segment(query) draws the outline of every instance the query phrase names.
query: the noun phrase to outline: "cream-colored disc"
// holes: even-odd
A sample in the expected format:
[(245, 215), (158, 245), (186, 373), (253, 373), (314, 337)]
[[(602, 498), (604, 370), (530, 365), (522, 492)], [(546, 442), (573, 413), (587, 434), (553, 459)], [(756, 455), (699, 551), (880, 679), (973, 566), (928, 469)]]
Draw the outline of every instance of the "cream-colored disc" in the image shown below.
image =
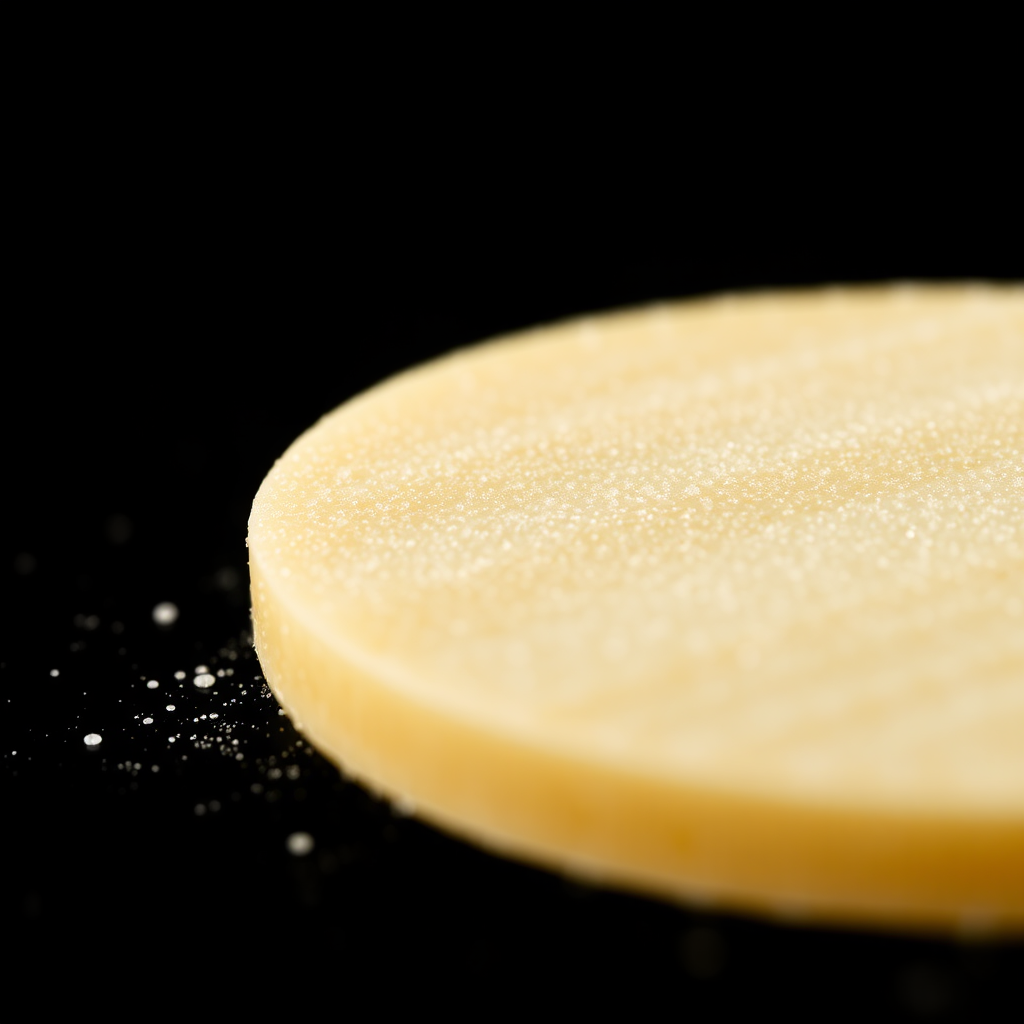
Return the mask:
[(294, 721), (328, 757), (429, 820), (490, 848), (619, 886), (738, 910), (902, 928), (1024, 930), (1024, 288), (978, 285), (851, 288), (719, 297), (572, 320), (477, 346), (395, 377), (336, 410), (296, 441), (270, 472), (253, 503), (249, 540), (256, 647), (268, 682)]

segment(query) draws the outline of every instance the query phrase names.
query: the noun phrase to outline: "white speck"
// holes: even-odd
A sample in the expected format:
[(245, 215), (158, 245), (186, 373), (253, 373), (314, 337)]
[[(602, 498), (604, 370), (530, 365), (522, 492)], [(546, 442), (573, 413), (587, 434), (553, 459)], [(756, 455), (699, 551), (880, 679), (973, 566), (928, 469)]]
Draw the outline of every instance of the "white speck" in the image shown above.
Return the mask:
[(152, 613), (153, 621), (159, 625), (172, 625), (179, 618), (179, 609), (173, 602), (161, 602), (154, 607)]
[(166, 710), (172, 712), (176, 710), (176, 706), (172, 704), (168, 704), (167, 706), (166, 704)]
[(90, 733), (84, 736), (84, 742), (86, 746), (93, 747), (99, 745), (102, 741), (101, 735), (94, 733)]
[(174, 673), (174, 678), (177, 680), (183, 680), (186, 678), (186, 674), (183, 670), (179, 670)]
[(195, 815), (200, 816), (205, 815), (206, 811), (206, 807), (202, 804), (196, 804), (194, 810)]
[(149, 680), (146, 685), (148, 689), (155, 689), (159, 687), (159, 682), (156, 680)]
[(49, 673), (51, 677), (58, 677), (60, 673), (58, 669), (52, 669)]
[(286, 846), (289, 852), (295, 856), (307, 856), (313, 849), (315, 844), (312, 836), (306, 832), (295, 832), (288, 836), (286, 842)]
[(204, 664), (196, 665), (194, 670), (196, 674), (203, 674), (209, 672), (209, 668)]
[(176, 741), (176, 737), (174, 736), (169, 736), (168, 738), (168, 742), (170, 743), (174, 743)]
[(151, 717), (147, 717), (142, 720), (142, 724), (147, 725), (148, 725), (153, 723), (153, 719)]
[(201, 672), (200, 674), (196, 675), (193, 681), (196, 687), (202, 689), (206, 689), (211, 687), (215, 684), (216, 680), (214, 676), (207, 672)]
[(210, 713), (209, 715), (209, 719), (214, 720), (219, 718), (219, 714), (217, 713)]
[(160, 771), (159, 770), (159, 766), (155, 764), (151, 766), (151, 771), (155, 773)]

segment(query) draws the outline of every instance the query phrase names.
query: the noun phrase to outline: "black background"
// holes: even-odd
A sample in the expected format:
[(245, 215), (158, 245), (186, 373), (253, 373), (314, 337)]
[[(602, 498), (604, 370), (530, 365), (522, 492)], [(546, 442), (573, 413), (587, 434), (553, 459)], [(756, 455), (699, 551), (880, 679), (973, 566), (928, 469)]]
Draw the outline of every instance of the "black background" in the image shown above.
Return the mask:
[[(231, 39), (223, 36), (211, 54), (188, 50), (148, 70), (150, 54), (36, 70), (11, 159), (20, 182), (8, 199), (13, 253), (4, 348), (4, 617), (1, 660), (7, 931), (18, 951), (11, 972), (43, 1000), (70, 993), (84, 1000), (148, 982), (151, 1000), (183, 999), (213, 983), (238, 1010), (320, 987), (353, 1005), (368, 997), (387, 1007), (401, 992), (447, 1005), (482, 982), (495, 1008), (558, 996), (577, 1009), (642, 1008), (651, 1020), (733, 1009), (944, 1019), (1012, 1012), (1024, 959), (1020, 943), (983, 944), (833, 931), (733, 918), (589, 888), (485, 854), (396, 813), (303, 746), (262, 686), (249, 638), (245, 533), (249, 506), (262, 477), (295, 436), (336, 405), (391, 373), (462, 344), (575, 313), (712, 291), (863, 280), (1022, 277), (1021, 218), (1007, 121), (941, 89), (941, 74), (883, 101), (862, 93), (822, 98), (814, 76), (768, 90), (763, 68), (719, 67), (720, 76), (747, 75), (741, 100), (726, 103), (720, 79), (671, 73), (631, 89), (598, 60), (580, 65), (567, 88), (537, 87), (529, 59), (502, 66), (378, 63), (347, 70), (359, 38), (332, 55), (268, 47), (213, 74)], [(205, 695), (190, 683), (198, 664), (232, 671)], [(310, 855), (289, 854), (285, 840), (298, 830), (314, 836)], [(172, 627), (155, 624), (151, 610), (165, 600), (181, 609)], [(84, 747), (86, 732), (103, 734), (99, 749)]]

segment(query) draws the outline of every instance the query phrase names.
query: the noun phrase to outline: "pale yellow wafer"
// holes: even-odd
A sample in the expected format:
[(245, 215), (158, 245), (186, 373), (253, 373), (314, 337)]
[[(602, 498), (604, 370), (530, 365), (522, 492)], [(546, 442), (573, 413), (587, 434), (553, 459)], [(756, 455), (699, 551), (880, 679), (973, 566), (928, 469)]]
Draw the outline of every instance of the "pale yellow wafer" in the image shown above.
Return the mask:
[(568, 321), (471, 348), (396, 377), (334, 411), (298, 440), (270, 471), (255, 500), (248, 531), (256, 647), (268, 681), (289, 714), (323, 752), (384, 793), (409, 803), (426, 819), (499, 851), (641, 891), (748, 911), (881, 926), (1012, 931), (1024, 929), (1024, 287), (972, 285), (826, 289), (680, 302)]

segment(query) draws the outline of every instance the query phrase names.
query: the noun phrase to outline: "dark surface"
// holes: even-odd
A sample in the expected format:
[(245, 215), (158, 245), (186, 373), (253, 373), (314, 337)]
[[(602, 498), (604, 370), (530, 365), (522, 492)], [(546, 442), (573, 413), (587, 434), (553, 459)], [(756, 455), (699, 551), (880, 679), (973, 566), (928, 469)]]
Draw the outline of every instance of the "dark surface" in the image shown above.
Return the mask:
[[(208, 116), (195, 129), (167, 96), (142, 121), (132, 103), (79, 109), (72, 93), (56, 104), (48, 159), (24, 158), (32, 223), (21, 238), (5, 360), (4, 619), (0, 657), (6, 933), (16, 938), (10, 978), (85, 977), (81, 992), (112, 992), (123, 978), (158, 977), (153, 997), (166, 999), (214, 976), (229, 984), (238, 1009), (315, 984), (385, 1003), (414, 976), (418, 993), (451, 1001), (466, 978), (487, 984), (497, 1006), (514, 1000), (535, 1008), (547, 982), (574, 1009), (644, 1006), (650, 1019), (679, 1018), (688, 1010), (762, 1010), (937, 1020), (1001, 1016), (1020, 1006), (1021, 944), (941, 941), (783, 926), (679, 908), (586, 887), (482, 853), (401, 815), (348, 781), (298, 738), (263, 685), (249, 636), (245, 531), (250, 500), (275, 457), (322, 414), (394, 370), (496, 333), (579, 312), (723, 289), (871, 279), (1021, 276), (1019, 214), (1011, 212), (1010, 173), (995, 153), (971, 179), (935, 181), (929, 159), (886, 165), (825, 139), (788, 163), (761, 142), (759, 120), (742, 142), (697, 129), (700, 149), (643, 149), (638, 159), (596, 160), (651, 136), (628, 117), (575, 117), (541, 137), (492, 112), (491, 130), (409, 109), (398, 136), (333, 120), (324, 123), (269, 104)], [(198, 665), (231, 672), (205, 693), (191, 683)], [(289, 854), (286, 837), (303, 830), (316, 842), (308, 856)], [(181, 610), (173, 626), (156, 625), (151, 610), (165, 600)], [(83, 745), (88, 732), (104, 737), (96, 750)]]

